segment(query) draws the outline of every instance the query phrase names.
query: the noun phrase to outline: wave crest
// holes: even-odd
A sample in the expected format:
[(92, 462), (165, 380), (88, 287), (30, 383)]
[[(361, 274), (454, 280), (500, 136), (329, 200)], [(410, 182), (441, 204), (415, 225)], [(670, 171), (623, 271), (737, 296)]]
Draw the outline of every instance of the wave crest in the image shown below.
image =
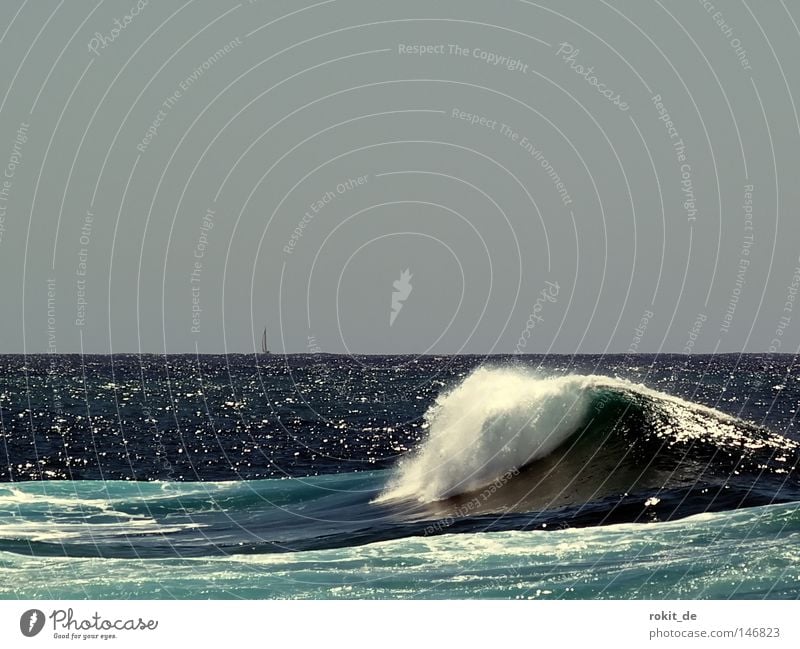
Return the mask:
[(585, 388), (593, 382), (594, 377), (576, 376), (557, 378), (538, 378), (520, 370), (478, 368), (453, 390), (440, 396), (425, 415), (429, 436), (420, 449), (400, 464), (397, 474), (384, 495), (384, 499), (417, 498), (423, 501), (440, 500), (484, 486), (499, 476), (548, 455), (574, 434), (586, 419), (591, 405), (591, 396)]

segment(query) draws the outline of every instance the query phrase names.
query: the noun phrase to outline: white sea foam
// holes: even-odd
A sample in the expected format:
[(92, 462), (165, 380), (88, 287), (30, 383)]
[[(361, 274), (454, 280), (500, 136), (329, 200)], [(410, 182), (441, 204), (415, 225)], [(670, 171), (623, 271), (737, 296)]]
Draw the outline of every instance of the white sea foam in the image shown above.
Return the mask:
[(58, 543), (68, 541), (81, 541), (95, 543), (102, 541), (125, 539), (131, 536), (140, 537), (146, 535), (164, 535), (204, 527), (195, 523), (163, 525), (150, 518), (132, 518), (124, 522), (102, 523), (77, 522), (73, 523), (21, 521), (0, 522), (0, 540), (43, 542)]
[(544, 378), (523, 370), (514, 368), (479, 368), (451, 391), (439, 397), (425, 416), (429, 426), (429, 437), (418, 451), (400, 464), (399, 471), (380, 500), (415, 498), (428, 502), (442, 499), (486, 485), (506, 473), (549, 454), (577, 431), (589, 412), (591, 396), (586, 387), (606, 377), (575, 376)]

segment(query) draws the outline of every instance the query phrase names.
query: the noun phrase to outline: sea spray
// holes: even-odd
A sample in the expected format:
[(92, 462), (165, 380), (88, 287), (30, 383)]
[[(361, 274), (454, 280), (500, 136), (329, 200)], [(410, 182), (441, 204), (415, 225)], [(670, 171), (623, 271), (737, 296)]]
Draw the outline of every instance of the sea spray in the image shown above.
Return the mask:
[(529, 371), (515, 368), (490, 368), (480, 367), (450, 392), (440, 396), (425, 415), (429, 429), (429, 437), (418, 451), (399, 466), (399, 472), (382, 499), (416, 498), (427, 503), (480, 488), (490, 483), (498, 476), (523, 466), (550, 453), (577, 431), (589, 412), (590, 396), (585, 388), (593, 377), (575, 376), (560, 378), (543, 378)]

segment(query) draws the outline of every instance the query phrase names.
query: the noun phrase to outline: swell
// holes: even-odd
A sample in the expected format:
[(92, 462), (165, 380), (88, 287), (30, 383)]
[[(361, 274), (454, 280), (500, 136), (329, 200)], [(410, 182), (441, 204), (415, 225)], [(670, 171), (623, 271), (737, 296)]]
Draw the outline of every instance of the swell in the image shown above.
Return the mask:
[(193, 556), (222, 555), (238, 553), (295, 551), (332, 543), (367, 530), (379, 530), (384, 519), (381, 509), (368, 505), (386, 481), (383, 472), (364, 472), (297, 479), (193, 483), (179, 482), (141, 483), (122, 481), (41, 481), (0, 485), (0, 550), (41, 556), (128, 557)]

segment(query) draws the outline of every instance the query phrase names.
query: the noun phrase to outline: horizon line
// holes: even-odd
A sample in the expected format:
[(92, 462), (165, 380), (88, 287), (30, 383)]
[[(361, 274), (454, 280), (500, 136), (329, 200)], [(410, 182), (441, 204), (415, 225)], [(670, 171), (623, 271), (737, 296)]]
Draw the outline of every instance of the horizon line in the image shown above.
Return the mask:
[(0, 356), (76, 356), (80, 357), (91, 356), (248, 356), (262, 357), (309, 356), (341, 356), (350, 357), (373, 356), (424, 357), (444, 357), (475, 356), (490, 357), (563, 356), (567, 357), (582, 356), (679, 356), (683, 357), (702, 356), (760, 355), (777, 356), (799, 356), (800, 352), (741, 351), (711, 352), (694, 352), (688, 353), (680, 351), (658, 352), (639, 351), (635, 352), (620, 351), (608, 352), (533, 352), (522, 354), (510, 352), (409, 353), (398, 353), (362, 352), (358, 353), (336, 352), (272, 352), (265, 354), (256, 351), (238, 352), (140, 352), (136, 351), (112, 352), (57, 352), (43, 351), (30, 353), (22, 352), (0, 352)]

